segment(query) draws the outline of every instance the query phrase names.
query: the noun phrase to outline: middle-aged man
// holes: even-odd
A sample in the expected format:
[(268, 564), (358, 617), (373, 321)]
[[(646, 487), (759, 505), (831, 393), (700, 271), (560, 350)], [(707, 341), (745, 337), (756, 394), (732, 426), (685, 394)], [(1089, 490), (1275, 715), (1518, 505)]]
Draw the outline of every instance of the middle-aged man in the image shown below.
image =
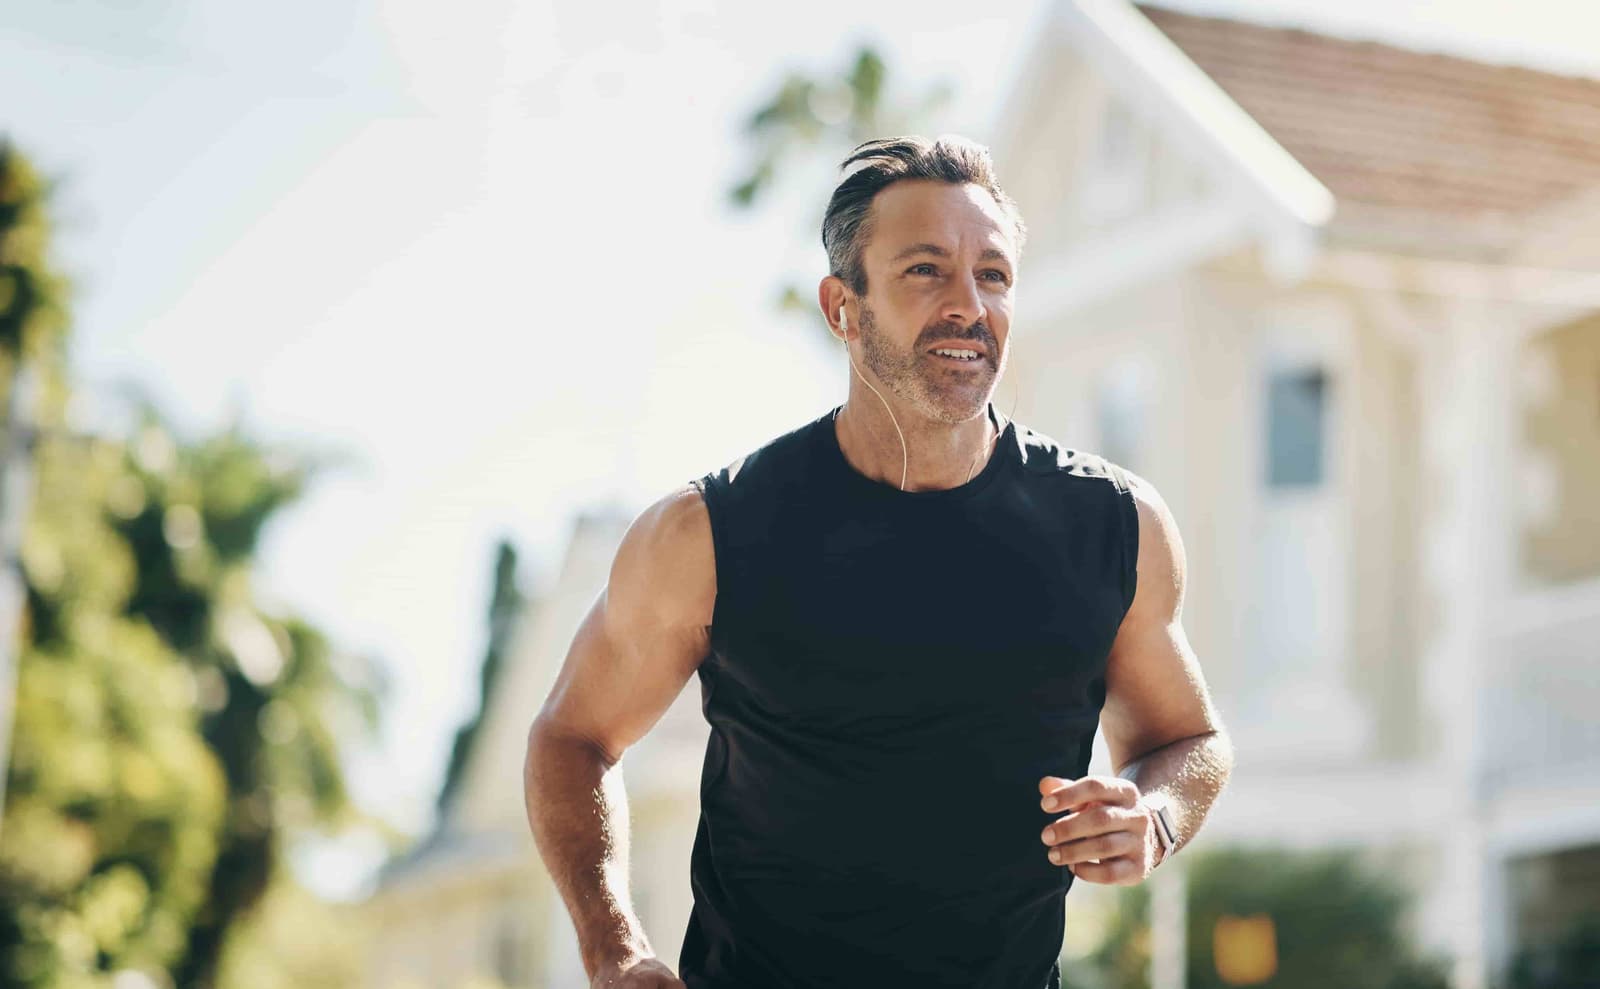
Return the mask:
[[(1036, 989), (1059, 986), (1065, 895), (1073, 883), (1136, 884), (1195, 835), (1230, 772), (1233, 754), (1180, 621), (1186, 562), (1171, 512), (1150, 484), (1092, 453), (1069, 448), (997, 414), (989, 401), (1007, 359), (1024, 223), (994, 177), (987, 149), (957, 137), (869, 141), (850, 154), (822, 225), (830, 272), (819, 284), (819, 305), (854, 370), (845, 404), (661, 499), (633, 522), (529, 737), (525, 791), (535, 841), (570, 911), (592, 987), (723, 989), (923, 988)], [(701, 815), (690, 867), (694, 904), (676, 976), (654, 953), (628, 898), (627, 811), (619, 763), (698, 671), (710, 734), (701, 779)], [(1118, 775), (1086, 776), (1097, 725)]]

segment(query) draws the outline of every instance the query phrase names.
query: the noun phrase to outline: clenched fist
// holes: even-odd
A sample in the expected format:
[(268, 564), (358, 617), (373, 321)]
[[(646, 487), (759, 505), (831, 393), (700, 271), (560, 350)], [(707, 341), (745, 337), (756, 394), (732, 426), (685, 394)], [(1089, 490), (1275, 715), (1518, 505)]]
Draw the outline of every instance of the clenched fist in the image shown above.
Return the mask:
[(1076, 878), (1099, 884), (1134, 885), (1148, 878), (1161, 856), (1149, 808), (1140, 802), (1141, 792), (1135, 783), (1118, 777), (1087, 776), (1077, 780), (1046, 776), (1040, 780), (1041, 808), (1048, 812), (1066, 812), (1042, 831), (1041, 838), (1051, 863), (1069, 866)]

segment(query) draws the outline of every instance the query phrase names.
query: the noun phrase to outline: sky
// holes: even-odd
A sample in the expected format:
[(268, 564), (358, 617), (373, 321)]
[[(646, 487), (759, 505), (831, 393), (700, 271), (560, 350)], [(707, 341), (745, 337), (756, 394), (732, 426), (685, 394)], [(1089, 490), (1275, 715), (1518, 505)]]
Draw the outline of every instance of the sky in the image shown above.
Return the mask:
[[(61, 0), (0, 7), (0, 131), (56, 178), (57, 257), (75, 283), (72, 357), (84, 421), (119, 428), (125, 412), (111, 397), (130, 385), (150, 394), (191, 437), (238, 419), (260, 439), (348, 455), (268, 531), (257, 581), (268, 599), (317, 621), (344, 649), (379, 658), (391, 684), (382, 739), (350, 755), (353, 791), (362, 806), (412, 833), (427, 828), (453, 730), (473, 712), (494, 541), (508, 536), (523, 553), (529, 590), (552, 577), (575, 512), (604, 505), (629, 514), (681, 482), (719, 466), (842, 401), (847, 366), (812, 323), (776, 316), (771, 302), (782, 273), (823, 273), (813, 226), (831, 186), (832, 160), (806, 161), (758, 212), (739, 214), (724, 196), (750, 159), (739, 124), (788, 71), (840, 72), (863, 41), (885, 51), (893, 92), (912, 94), (947, 80), (958, 94), (929, 133), (956, 131), (986, 141), (1045, 0), (997, 0), (981, 10), (946, 0), (768, 5), (718, 0), (485, 1), (449, 6), (417, 0), (283, 0), (271, 5), (170, 0)], [(1172, 6), (1600, 77), (1600, 11), (1564, 0), (1458, 0), (1168, 0)], [(371, 843), (339, 852), (347, 861), (376, 855)]]

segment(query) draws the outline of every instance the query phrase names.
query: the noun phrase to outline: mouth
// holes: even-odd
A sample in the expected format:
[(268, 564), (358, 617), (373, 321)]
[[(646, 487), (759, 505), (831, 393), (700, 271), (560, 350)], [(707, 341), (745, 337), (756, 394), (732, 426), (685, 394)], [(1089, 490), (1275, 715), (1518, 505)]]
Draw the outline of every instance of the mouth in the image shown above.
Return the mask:
[(942, 363), (953, 365), (981, 365), (987, 356), (985, 350), (980, 346), (965, 343), (958, 345), (942, 345), (927, 349), (927, 353)]

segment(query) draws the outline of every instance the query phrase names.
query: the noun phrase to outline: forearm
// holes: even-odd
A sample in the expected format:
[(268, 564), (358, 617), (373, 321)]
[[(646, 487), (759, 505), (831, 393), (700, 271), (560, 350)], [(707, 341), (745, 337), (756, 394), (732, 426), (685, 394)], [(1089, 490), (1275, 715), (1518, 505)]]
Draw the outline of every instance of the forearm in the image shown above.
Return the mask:
[(1125, 765), (1117, 775), (1136, 784), (1142, 794), (1160, 792), (1167, 798), (1178, 838), (1174, 852), (1186, 844), (1199, 830), (1230, 774), (1233, 762), (1232, 746), (1225, 732), (1215, 731), (1178, 740), (1144, 754)]
[(611, 765), (605, 754), (592, 743), (553, 731), (536, 721), (530, 732), (525, 772), (525, 795), (528, 817), (538, 850), (572, 917), (585, 970), (592, 979), (598, 967), (654, 955), (641, 924), (634, 914), (628, 894), (628, 812), (620, 765)]

